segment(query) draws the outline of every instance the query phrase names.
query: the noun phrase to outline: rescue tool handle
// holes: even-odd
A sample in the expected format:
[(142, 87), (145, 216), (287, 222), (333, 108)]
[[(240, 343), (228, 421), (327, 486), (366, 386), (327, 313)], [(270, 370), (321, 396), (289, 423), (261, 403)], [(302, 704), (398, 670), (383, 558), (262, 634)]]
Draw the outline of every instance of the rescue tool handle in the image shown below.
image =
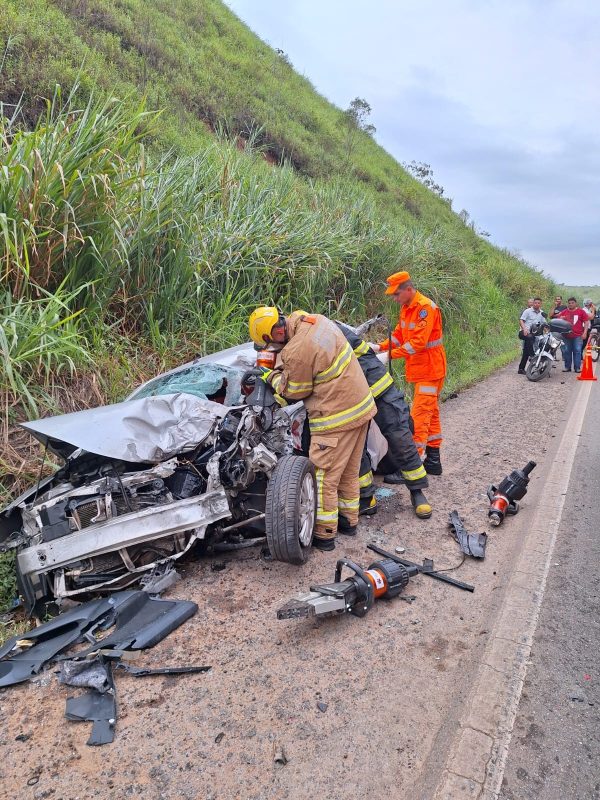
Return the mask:
[(335, 584), (341, 582), (342, 567), (346, 566), (368, 583), (369, 581), (362, 568), (350, 559), (346, 558), (342, 558), (337, 560), (334, 580)]
[(367, 548), (379, 554), (389, 558), (404, 566), (408, 569), (410, 575), (412, 576), (418, 573), (424, 574), (441, 581), (449, 584), (466, 591), (473, 592), (475, 587), (469, 584), (457, 580), (441, 573), (433, 571), (413, 562), (400, 558), (396, 555), (373, 544), (368, 544)]
[(360, 617), (364, 616), (373, 605), (375, 600), (374, 588), (372, 582), (361, 567), (351, 560), (347, 558), (343, 558), (336, 561), (335, 582), (337, 583), (341, 581), (342, 566), (345, 566), (354, 572), (357, 578), (347, 579), (356, 586), (359, 596), (357, 600), (351, 608), (351, 613)]

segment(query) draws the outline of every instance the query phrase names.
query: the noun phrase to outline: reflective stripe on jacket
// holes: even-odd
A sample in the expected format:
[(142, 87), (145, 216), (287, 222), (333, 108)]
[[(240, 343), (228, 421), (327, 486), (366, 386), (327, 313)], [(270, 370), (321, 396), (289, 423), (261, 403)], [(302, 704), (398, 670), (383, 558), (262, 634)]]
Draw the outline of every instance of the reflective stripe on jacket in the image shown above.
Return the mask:
[(307, 410), (310, 430), (314, 433), (348, 430), (362, 425), (375, 415), (376, 407), (366, 379), (350, 344), (335, 324), (322, 315), (308, 315), (303, 312), (293, 312), (286, 321), (289, 340), (279, 354), (277, 365), (268, 379), (275, 391), (290, 401), (303, 400)]
[[(446, 377), (446, 356), (443, 344), (442, 322), (440, 309), (433, 301), (417, 291), (411, 303), (401, 307), (399, 323), (394, 330), (391, 339), (391, 358), (406, 358), (406, 379), (411, 382)], [(381, 345), (382, 350), (390, 350), (390, 341), (386, 340)]]

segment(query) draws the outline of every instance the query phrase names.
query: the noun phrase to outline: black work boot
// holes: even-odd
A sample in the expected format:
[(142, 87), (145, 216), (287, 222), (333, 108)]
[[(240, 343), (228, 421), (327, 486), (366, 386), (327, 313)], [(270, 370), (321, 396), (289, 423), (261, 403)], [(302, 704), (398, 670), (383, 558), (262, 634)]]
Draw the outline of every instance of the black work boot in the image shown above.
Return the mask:
[(314, 537), (312, 543), (314, 548), (323, 551), (333, 551), (335, 548), (335, 538), (325, 539)]
[(372, 516), (377, 513), (377, 501), (374, 495), (370, 497), (360, 498), (359, 512), (359, 516)]
[(426, 457), (423, 463), (424, 468), (429, 475), (442, 475), (442, 468), (440, 456), (440, 448), (436, 447), (426, 446)]
[(431, 517), (432, 513), (432, 508), (424, 494), (420, 489), (414, 489), (410, 491), (411, 502), (413, 506), (416, 516), (422, 519), (427, 519)]
[(338, 533), (348, 536), (355, 536), (357, 532), (357, 525), (351, 525), (349, 521), (346, 517), (339, 513), (338, 518)]

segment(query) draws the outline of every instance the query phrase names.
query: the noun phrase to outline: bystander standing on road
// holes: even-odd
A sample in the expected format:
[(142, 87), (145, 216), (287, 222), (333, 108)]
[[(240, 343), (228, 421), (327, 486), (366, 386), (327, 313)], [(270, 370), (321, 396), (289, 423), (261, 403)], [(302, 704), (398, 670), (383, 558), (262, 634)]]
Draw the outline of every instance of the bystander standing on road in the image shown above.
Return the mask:
[(527, 307), (522, 313), (519, 322), (520, 328), (519, 333), (519, 337), (523, 342), (523, 348), (521, 360), (518, 369), (518, 374), (525, 374), (525, 367), (529, 359), (533, 354), (533, 349), (534, 337), (530, 330), (534, 324), (545, 322), (545, 318), (541, 309), (541, 298), (537, 297), (533, 299), (533, 305), (531, 308)]
[(551, 309), (549, 315), (551, 319), (559, 316), (562, 311), (566, 310), (567, 306), (564, 304), (561, 296), (556, 296), (554, 300), (554, 304)]
[(577, 300), (573, 297), (569, 297), (567, 303), (567, 308), (559, 313), (558, 317), (566, 320), (571, 323), (572, 329), (570, 333), (563, 335), (563, 342), (561, 346), (564, 364), (563, 372), (570, 372), (572, 364), (575, 372), (579, 373), (581, 369), (582, 351), (583, 338), (586, 334), (590, 326), (589, 314), (583, 309), (577, 306)]
[(596, 307), (592, 300), (587, 298), (583, 300), (583, 309), (587, 312), (589, 320), (589, 325), (583, 337), (582, 342), (582, 350), (586, 347), (593, 320), (595, 319), (597, 312)]

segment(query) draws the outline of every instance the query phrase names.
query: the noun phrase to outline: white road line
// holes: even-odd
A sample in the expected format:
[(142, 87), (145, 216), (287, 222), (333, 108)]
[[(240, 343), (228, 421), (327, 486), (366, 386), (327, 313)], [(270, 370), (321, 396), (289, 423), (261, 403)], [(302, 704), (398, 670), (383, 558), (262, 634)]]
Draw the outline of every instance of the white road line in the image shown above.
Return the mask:
[(557, 452), (561, 457), (553, 462), (540, 495), (535, 513), (514, 572), (509, 581), (500, 613), (475, 681), (459, 731), (451, 748), (443, 775), (435, 793), (435, 800), (497, 800), (500, 791), (509, 748), (552, 558), (564, 506), (568, 486), (592, 385), (590, 381), (582, 385), (573, 405)]

